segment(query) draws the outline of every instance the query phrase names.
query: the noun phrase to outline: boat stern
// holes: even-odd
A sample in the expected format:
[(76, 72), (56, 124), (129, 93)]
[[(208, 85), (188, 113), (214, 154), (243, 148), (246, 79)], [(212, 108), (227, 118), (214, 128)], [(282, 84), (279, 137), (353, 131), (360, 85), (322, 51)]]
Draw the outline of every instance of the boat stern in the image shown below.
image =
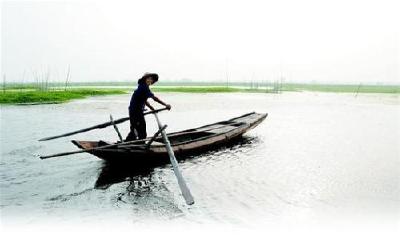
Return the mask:
[(79, 148), (82, 149), (90, 149), (95, 148), (99, 146), (99, 142), (97, 141), (84, 141), (72, 140), (71, 142)]

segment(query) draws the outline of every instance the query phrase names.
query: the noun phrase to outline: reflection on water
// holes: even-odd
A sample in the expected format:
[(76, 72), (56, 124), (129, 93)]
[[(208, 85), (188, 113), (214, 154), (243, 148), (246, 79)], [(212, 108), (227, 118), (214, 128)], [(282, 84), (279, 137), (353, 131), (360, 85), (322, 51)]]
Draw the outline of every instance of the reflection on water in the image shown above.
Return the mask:
[[(99, 221), (110, 220), (135, 222), (160, 221), (216, 222), (246, 224), (255, 222), (272, 223), (277, 221), (295, 223), (299, 221), (320, 221), (327, 218), (348, 217), (398, 218), (400, 201), (399, 125), (400, 121), (398, 96), (389, 95), (357, 95), (321, 93), (247, 94), (182, 94), (169, 93), (161, 95), (173, 105), (173, 111), (160, 113), (161, 121), (169, 126), (168, 131), (178, 131), (227, 119), (253, 111), (263, 113), (268, 112), (269, 116), (263, 123), (248, 133), (243, 141), (230, 146), (181, 160), (179, 165), (196, 201), (194, 206), (187, 206), (181, 196), (171, 165), (139, 170), (132, 165), (111, 165), (89, 154), (81, 154), (46, 160), (40, 160), (37, 155), (67, 151), (77, 149), (69, 141), (73, 139), (117, 141), (118, 137), (113, 129), (109, 128), (47, 142), (37, 142), (40, 138), (85, 127), (106, 121), (111, 112), (115, 118), (125, 117), (129, 95), (98, 97), (54, 105), (18, 106), (1, 106), (1, 131), (0, 200), (2, 221), (9, 223), (16, 222), (26, 223), (51, 220), (62, 221)], [(157, 130), (157, 125), (150, 115), (147, 119), (149, 135)], [(121, 124), (120, 129), (124, 134), (129, 131), (129, 124)]]
[(124, 182), (122, 181), (136, 182), (138, 187), (142, 184), (148, 184), (148, 182), (151, 178), (151, 175), (154, 169), (155, 168), (142, 168), (138, 169), (133, 166), (128, 165), (124, 165), (120, 166), (114, 164), (114, 165), (105, 162), (102, 168), (94, 187), (98, 189), (107, 189), (111, 185), (117, 183)]
[[(108, 188), (111, 184), (119, 183), (125, 181), (129, 181), (130, 183), (128, 189), (135, 187), (143, 188), (144, 186), (148, 187), (151, 183), (151, 175), (154, 171), (154, 166), (164, 166), (168, 163), (159, 163), (155, 164), (149, 163), (147, 168), (146, 165), (129, 165), (129, 163), (108, 163), (107, 161), (103, 161), (103, 166), (96, 182), (94, 187), (98, 189), (104, 189)], [(194, 155), (186, 156), (179, 160), (179, 162), (183, 162), (188, 161), (205, 156), (219, 156), (219, 152), (236, 152), (236, 149), (241, 148), (243, 152), (244, 148), (249, 148), (255, 141), (255, 137), (250, 137), (244, 136), (241, 138), (235, 140), (224, 146), (219, 146), (218, 148)]]
[[(111, 185), (123, 182), (126, 182), (126, 189), (117, 194), (116, 203), (130, 204), (144, 206), (144, 204), (157, 204), (157, 210), (160, 210), (160, 206), (164, 210), (167, 208), (172, 209), (174, 216), (183, 216), (183, 212), (175, 205), (173, 200), (167, 200), (164, 198), (172, 196), (171, 191), (164, 185), (162, 180), (157, 174), (158, 170), (150, 165), (152, 167), (146, 168), (144, 167), (138, 168), (134, 165), (129, 165), (125, 164), (119, 165), (115, 163), (107, 163), (105, 160), (94, 186), (95, 189), (108, 189)], [(227, 153), (234, 153), (238, 151), (244, 152), (252, 147), (253, 144), (257, 142), (255, 137), (244, 137), (242, 138), (230, 143), (226, 146), (219, 147), (218, 149), (208, 151), (195, 156), (188, 156), (181, 160), (180, 161), (181, 164), (188, 162), (198, 165), (202, 163), (197, 161), (204, 157), (208, 159), (210, 156), (214, 156), (213, 159), (217, 160), (224, 157)], [(163, 168), (171, 168), (171, 165), (167, 164), (158, 164)], [(161, 197), (159, 193), (165, 193)], [(140, 212), (139, 208), (136, 209)]]

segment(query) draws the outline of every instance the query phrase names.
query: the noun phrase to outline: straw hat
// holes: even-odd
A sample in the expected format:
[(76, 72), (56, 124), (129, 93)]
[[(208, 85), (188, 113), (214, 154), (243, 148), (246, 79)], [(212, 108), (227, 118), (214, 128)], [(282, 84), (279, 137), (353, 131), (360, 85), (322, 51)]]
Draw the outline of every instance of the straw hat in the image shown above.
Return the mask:
[(143, 78), (140, 78), (138, 82), (140, 83), (141, 82), (145, 82), (147, 78), (151, 77), (152, 78), (154, 82), (152, 83), (156, 83), (157, 82), (159, 78), (158, 74), (154, 73), (146, 73), (141, 77)]

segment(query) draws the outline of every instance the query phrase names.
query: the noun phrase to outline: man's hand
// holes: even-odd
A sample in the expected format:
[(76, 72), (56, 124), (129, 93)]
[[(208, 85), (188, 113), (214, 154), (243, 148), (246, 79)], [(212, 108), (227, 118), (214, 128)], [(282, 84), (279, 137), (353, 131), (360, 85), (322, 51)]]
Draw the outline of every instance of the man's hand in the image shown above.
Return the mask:
[(172, 109), (171, 108), (171, 105), (169, 104), (167, 104), (165, 105), (168, 110)]

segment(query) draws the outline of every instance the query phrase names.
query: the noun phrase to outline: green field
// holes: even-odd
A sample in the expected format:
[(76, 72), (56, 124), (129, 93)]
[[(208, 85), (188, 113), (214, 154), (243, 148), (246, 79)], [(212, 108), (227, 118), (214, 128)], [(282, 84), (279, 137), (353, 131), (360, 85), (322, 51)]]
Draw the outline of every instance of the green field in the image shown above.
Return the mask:
[(197, 87), (187, 86), (176, 87), (176, 86), (171, 87), (163, 86), (152, 87), (152, 91), (157, 92), (170, 92), (191, 93), (223, 93), (236, 92), (240, 92), (244, 91), (244, 89), (233, 87), (225, 87), (215, 86), (217, 87), (201, 86)]
[(320, 84), (316, 85), (306, 84), (283, 84), (276, 87), (262, 87), (260, 86), (251, 88), (245, 87), (232, 87), (212, 86), (214, 87), (206, 86), (195, 86), (197, 87), (189, 86), (161, 86), (153, 87), (152, 91), (159, 92), (173, 92), (196, 93), (211, 93), (244, 92), (267, 93), (276, 93), (288, 91), (295, 91), (299, 92), (304, 91), (327, 92), (344, 93), (400, 93), (400, 86), (382, 86), (366, 85), (362, 86), (356, 85), (324, 85)]
[[(320, 84), (260, 83), (232, 83), (228, 86), (224, 83), (197, 83), (161, 82), (151, 88), (155, 92), (196, 93), (283, 93), (288, 91), (297, 92), (307, 91), (341, 93), (351, 93), (355, 94), (362, 93), (392, 93), (396, 94), (400, 93), (400, 85), (354, 85)], [(66, 90), (63, 84), (59, 83), (48, 83), (45, 87), (37, 85), (33, 83), (11, 83), (3, 84), (3, 91), (0, 90), (0, 104), (27, 104), (58, 103), (65, 102), (74, 99), (80, 99), (92, 96), (98, 96), (116, 94), (130, 93), (136, 86), (136, 82), (104, 82), (90, 83), (71, 83)]]
[(325, 92), (348, 93), (400, 93), (400, 86), (396, 85), (347, 85), (315, 84), (282, 84), (281, 91), (308, 91)]
[(121, 94), (127, 92), (123, 90), (111, 89), (81, 89), (59, 90), (50, 90), (46, 91), (36, 90), (28, 90), (6, 90), (0, 93), (0, 104), (25, 104), (58, 103), (65, 102), (74, 99), (80, 99), (85, 98), (91, 96), (99, 96), (115, 94)]

